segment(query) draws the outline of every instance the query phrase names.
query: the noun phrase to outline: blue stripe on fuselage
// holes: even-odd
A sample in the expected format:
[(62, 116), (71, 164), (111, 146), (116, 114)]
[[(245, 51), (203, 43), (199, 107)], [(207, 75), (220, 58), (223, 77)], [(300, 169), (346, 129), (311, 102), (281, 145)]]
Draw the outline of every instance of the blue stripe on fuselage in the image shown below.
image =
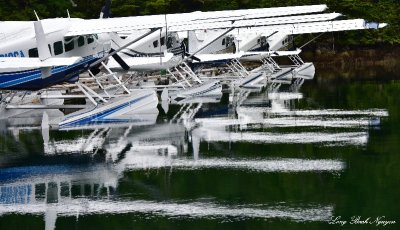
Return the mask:
[(79, 62), (75, 64), (68, 66), (57, 66), (52, 68), (50, 77), (42, 78), (42, 74), (40, 69), (36, 69), (24, 71), (20, 71), (4, 73), (0, 73), (0, 89), (17, 90), (39, 90), (43, 88), (48, 87), (60, 83), (73, 80), (78, 77), (80, 73), (88, 69), (88, 65), (100, 59), (92, 56), (88, 56)]

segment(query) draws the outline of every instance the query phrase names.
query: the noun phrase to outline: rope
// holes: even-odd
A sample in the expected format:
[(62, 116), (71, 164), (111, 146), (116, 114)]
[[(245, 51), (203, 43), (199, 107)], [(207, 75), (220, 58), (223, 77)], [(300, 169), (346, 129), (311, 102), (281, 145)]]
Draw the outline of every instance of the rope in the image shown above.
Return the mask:
[(320, 34), (312, 39), (308, 42), (306, 43), (302, 46), (299, 48), (301, 49), (305, 46), (307, 45), (321, 36), (327, 32), (324, 32)]

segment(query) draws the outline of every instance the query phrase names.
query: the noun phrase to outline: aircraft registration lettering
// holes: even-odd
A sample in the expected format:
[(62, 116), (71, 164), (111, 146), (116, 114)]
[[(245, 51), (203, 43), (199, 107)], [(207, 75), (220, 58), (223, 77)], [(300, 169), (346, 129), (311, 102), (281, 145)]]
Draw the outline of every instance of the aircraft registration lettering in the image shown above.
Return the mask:
[(0, 54), (0, 57), (25, 57), (25, 56), (22, 50), (18, 51), (16, 51), (3, 54)]

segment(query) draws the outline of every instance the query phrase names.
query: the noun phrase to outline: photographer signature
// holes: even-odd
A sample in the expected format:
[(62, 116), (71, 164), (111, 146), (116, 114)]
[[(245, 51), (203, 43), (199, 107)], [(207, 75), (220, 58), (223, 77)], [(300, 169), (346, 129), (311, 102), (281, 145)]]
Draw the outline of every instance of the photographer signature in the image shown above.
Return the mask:
[(392, 220), (387, 220), (385, 216), (378, 216), (374, 218), (372, 217), (368, 217), (364, 218), (360, 216), (355, 216), (349, 217), (351, 218), (347, 220), (339, 216), (333, 216), (328, 222), (328, 224), (344, 226), (349, 224), (352, 225), (368, 225), (383, 226), (392, 225), (396, 224), (396, 221)]

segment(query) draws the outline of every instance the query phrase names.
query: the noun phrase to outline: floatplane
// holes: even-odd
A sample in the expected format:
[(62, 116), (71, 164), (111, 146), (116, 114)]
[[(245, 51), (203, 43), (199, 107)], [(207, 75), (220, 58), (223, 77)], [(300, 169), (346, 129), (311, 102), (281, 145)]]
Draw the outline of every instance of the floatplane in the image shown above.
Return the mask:
[[(63, 18), (38, 20), (34, 22), (0, 22), (1, 29), (8, 32), (1, 35), (0, 56), (0, 89), (6, 91), (12, 91), (2, 98), (2, 117), (5, 118), (17, 114), (8, 111), (12, 109), (32, 109), (65, 108), (69, 106), (61, 105), (64, 100), (52, 100), (57, 99), (73, 98), (66, 96), (52, 95), (44, 97), (48, 101), (54, 102), (55, 105), (15, 105), (9, 104), (20, 99), (16, 97), (15, 91), (32, 91), (45, 89), (63, 83), (74, 83), (93, 104), (92, 108), (68, 116), (59, 124), (63, 126), (85, 122), (97, 118), (102, 119), (111, 118), (116, 115), (149, 107), (155, 107), (157, 101), (155, 93), (149, 90), (133, 92), (125, 87), (120, 80), (114, 77), (119, 87), (123, 88), (128, 96), (116, 99), (102, 96), (86, 86), (78, 82), (79, 74), (85, 71), (95, 69), (111, 56), (117, 57), (117, 53), (121, 50), (168, 25), (167, 29), (172, 32), (193, 30), (209, 28), (233, 28), (265, 25), (263, 18), (271, 16), (271, 9), (258, 9), (254, 10), (244, 10), (229, 12), (196, 12), (187, 14), (165, 15), (87, 20), (70, 18)], [(145, 30), (142, 35), (117, 50), (111, 51), (111, 39), (107, 33), (127, 32), (133, 30)], [(327, 6), (314, 6), (310, 7), (297, 7), (294, 12), (301, 13), (318, 11)], [(25, 99), (31, 93), (23, 93), (21, 98)], [(282, 10), (287, 11), (294, 8), (286, 8)]]
[[(195, 96), (221, 94), (221, 85), (219, 80), (210, 80), (206, 82), (195, 74), (186, 62), (189, 58), (193, 62), (216, 62), (230, 60), (238, 64), (232, 68), (246, 70), (239, 62), (240, 58), (259, 55), (270, 57), (274, 55), (283, 56), (278, 51), (244, 55), (234, 48), (235, 56), (227, 55), (223, 58), (215, 56), (208, 60), (202, 53), (210, 49), (220, 51), (212, 45), (221, 41), (223, 51), (231, 45), (241, 47), (233, 35), (236, 29), (257, 27), (268, 28), (275, 31), (286, 25), (325, 21), (337, 18), (341, 14), (314, 14), (327, 10), (326, 5), (315, 5), (311, 6), (302, 6), (232, 11), (198, 12), (183, 14), (159, 15), (119, 18), (106, 18), (103, 11), (100, 19), (87, 20), (68, 18), (47, 19), (34, 22), (1, 22), (0, 26), (8, 33), (2, 35), (0, 49), (0, 90), (23, 90), (28, 91), (45, 89), (63, 83), (73, 83), (93, 105), (68, 116), (58, 124), (61, 126), (78, 125), (94, 120), (111, 119), (116, 116), (134, 111), (144, 111), (157, 107), (157, 97), (154, 91), (128, 89), (123, 81), (113, 73), (112, 69), (133, 70), (151, 70), (166, 69), (175, 82), (171, 87), (176, 87), (172, 94), (173, 99), (183, 99)], [(28, 103), (31, 97), (30, 93), (17, 94), (13, 91), (1, 99), (2, 118), (14, 115), (11, 109), (31, 109), (68, 108), (72, 106), (62, 105), (65, 99), (83, 97), (78, 95), (61, 95), (57, 92), (39, 96), (44, 105), (13, 105), (16, 99)], [(191, 44), (197, 49), (190, 48), (188, 53), (183, 52), (184, 45), (177, 34), (195, 34), (187, 31), (203, 31), (212, 29), (220, 32), (202, 40), (202, 46)], [(86, 70), (104, 92), (100, 93), (78, 81), (79, 74)], [(240, 86), (248, 85), (265, 76), (257, 71), (252, 76), (243, 70)], [(302, 68), (304, 64), (299, 57), (298, 52), (290, 55), (297, 64), (297, 68)], [(110, 78), (117, 83), (110, 86), (104, 86), (99, 78)], [(95, 76), (99, 67), (107, 69), (108, 74), (99, 77)], [(168, 90), (163, 90), (162, 99), (170, 98), (171, 94)], [(118, 95), (108, 93), (110, 88), (121, 89)], [(259, 38), (258, 44), (264, 48), (265, 39)], [(128, 38), (122, 41), (115, 33)], [(142, 48), (144, 44), (149, 44), (150, 48)], [(144, 58), (140, 63), (137, 58)], [(188, 38), (190, 44), (194, 39)], [(107, 65), (106, 59), (111, 59)], [(364, 25), (365, 29), (371, 25)], [(138, 47), (145, 50), (138, 51)], [(276, 65), (275, 71), (280, 68)], [(114, 42), (118, 47), (113, 47)], [(137, 31), (134, 35), (132, 31)]]
[[(145, 84), (145, 87), (155, 88), (160, 90), (163, 89), (162, 100), (171, 99), (172, 102), (199, 96), (217, 96), (221, 94), (222, 87), (219, 81), (207, 79), (200, 79), (186, 63), (192, 59), (199, 61), (201, 60), (195, 55), (205, 50), (215, 49), (212, 45), (214, 41), (223, 37), (237, 27), (230, 26), (230, 28), (221, 30), (209, 41), (196, 45), (189, 39), (190, 47), (191, 47), (188, 54), (185, 49), (187, 45), (182, 40), (188, 37), (187, 33), (193, 33), (192, 31), (184, 32), (174, 31), (174, 27), (166, 26), (165, 30), (156, 31), (139, 42), (123, 50), (118, 53), (118, 58), (111, 58), (107, 65), (108, 72), (112, 71), (123, 72), (150, 72), (165, 70), (175, 83), (165, 85)], [(326, 10), (326, 5), (273, 8), (277, 10), (269, 9), (265, 9), (257, 10), (210, 12), (197, 12), (190, 14), (184, 14), (166, 15), (165, 22), (167, 26), (187, 16), (192, 17), (198, 23), (205, 25), (205, 21), (206, 17), (213, 18), (213, 20), (208, 21), (206, 29), (219, 27), (220, 23), (224, 24), (223, 17), (236, 17), (240, 15), (248, 19), (265, 17), (265, 25), (269, 25), (289, 21), (298, 21), (302, 19), (288, 17), (288, 15), (311, 13), (316, 13)], [(124, 39), (117, 37), (113, 37), (113, 49), (117, 49), (128, 42), (137, 37), (141, 32), (130, 32), (119, 33)], [(223, 57), (224, 58), (214, 56), (204, 61), (202, 56), (202, 63), (211, 61), (215, 62), (231, 60), (233, 56)], [(253, 26), (259, 26), (260, 21), (255, 20)], [(243, 27), (242, 22), (238, 22), (238, 27)], [(321, 16), (330, 18), (332, 15)], [(158, 16), (148, 16), (155, 19)]]
[[(40, 20), (33, 22), (2, 22), (0, 26), (9, 32), (3, 36), (0, 48), (2, 55), (0, 59), (0, 89), (10, 91), (7, 96), (3, 97), (1, 103), (1, 117), (5, 118), (19, 113), (9, 112), (13, 109), (25, 110), (30, 109), (43, 109), (68, 108), (72, 106), (64, 106), (62, 99), (69, 98), (58, 95), (45, 95), (46, 100), (51, 102), (40, 105), (13, 105), (9, 103), (19, 100), (16, 90), (33, 91), (45, 89), (61, 83), (73, 83), (93, 102), (93, 106), (72, 114), (60, 122), (60, 126), (75, 124), (79, 122), (84, 123), (94, 119), (105, 119), (134, 110), (146, 110), (157, 106), (157, 98), (155, 92), (144, 90), (132, 92), (126, 90), (126, 96), (116, 99), (106, 99), (78, 82), (79, 74), (89, 69), (94, 68), (109, 56), (110, 40), (106, 34), (97, 34), (66, 36), (68, 29), (77, 20), (60, 18)], [(32, 99), (33, 93), (22, 93), (22, 98)], [(97, 97), (102, 103), (98, 103), (93, 97)]]
[[(328, 14), (320, 14), (293, 16), (270, 19), (270, 25), (254, 28), (241, 28), (235, 29), (222, 37), (215, 38), (216, 34), (220, 34), (220, 30), (211, 30), (200, 33), (199, 31), (189, 33), (189, 52), (205, 42), (211, 42), (208, 49), (203, 50), (195, 55), (198, 59), (193, 63), (204, 64), (218, 64), (215, 60), (221, 61), (219, 64), (226, 64), (231, 74), (235, 75), (234, 80), (240, 77), (236, 84), (241, 87), (251, 88), (259, 86), (258, 82), (265, 80), (282, 81), (296, 79), (312, 79), (315, 73), (315, 68), (313, 63), (305, 62), (300, 58), (301, 48), (297, 48), (293, 50), (286, 50), (293, 40), (293, 35), (297, 35), (313, 33), (320, 33), (355, 30), (376, 29), (384, 28), (388, 24), (384, 23), (368, 22), (363, 19), (335, 20), (342, 14), (334, 13)], [(250, 71), (247, 70), (241, 62), (244, 61), (260, 61), (262, 65)], [(279, 66), (273, 57), (288, 57), (293, 64), (289, 66)], [(229, 79), (226, 74), (213, 78), (222, 79)], [(227, 62), (223, 62), (223, 60), (231, 60)]]

